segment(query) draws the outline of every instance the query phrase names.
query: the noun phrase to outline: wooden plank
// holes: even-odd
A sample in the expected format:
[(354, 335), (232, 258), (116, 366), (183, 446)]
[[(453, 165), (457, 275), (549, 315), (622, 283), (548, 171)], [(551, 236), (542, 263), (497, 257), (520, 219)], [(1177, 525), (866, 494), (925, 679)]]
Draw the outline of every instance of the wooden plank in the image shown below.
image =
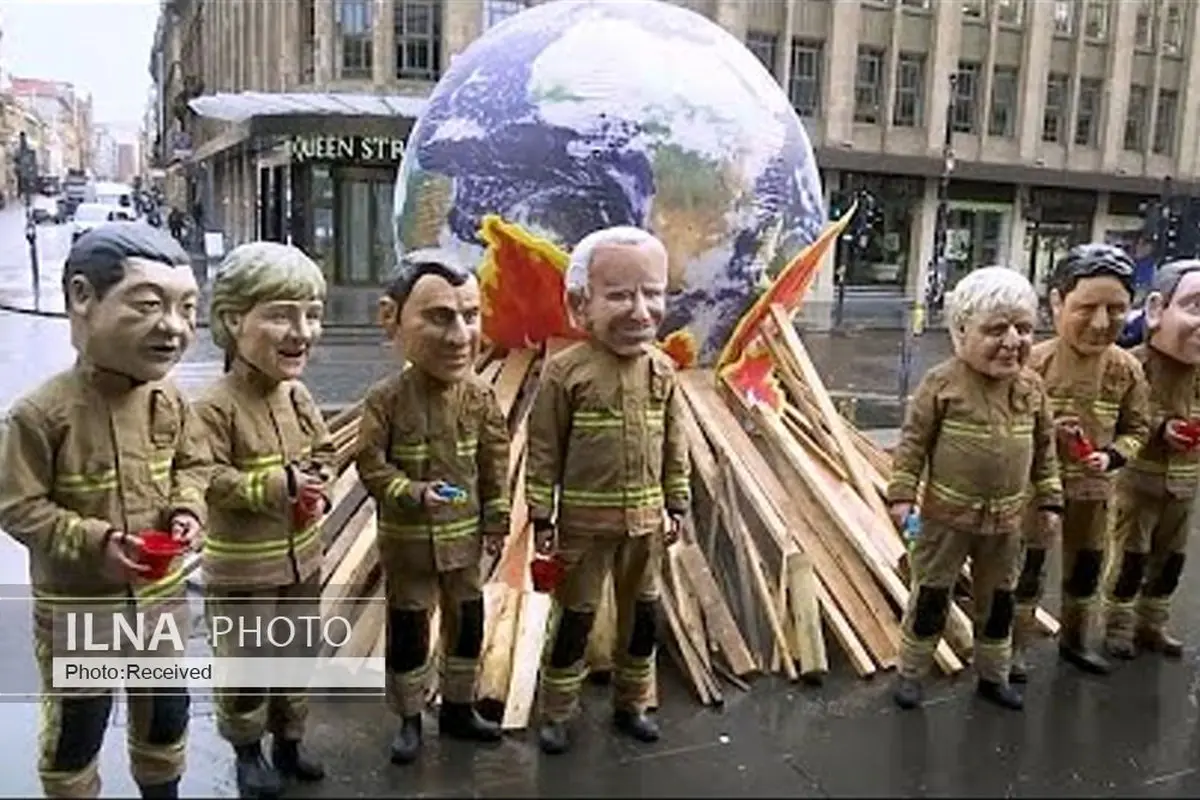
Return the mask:
[(552, 604), (551, 595), (528, 591), (522, 595), (513, 662), (513, 668), (502, 725), (503, 730), (515, 730), (527, 728), (536, 695), (538, 677)]
[(668, 623), (668, 628), (672, 635), (673, 652), (677, 654), (681, 669), (691, 685), (701, 703), (706, 705), (714, 702), (715, 698), (710, 688), (710, 684), (706, 677), (707, 673), (700, 661), (692, 642), (683, 628), (669, 588), (664, 586), (659, 593), (659, 605)]
[(857, 675), (862, 678), (872, 677), (876, 672), (875, 663), (833, 597), (825, 583), (818, 573), (816, 587), (817, 597), (822, 615), (850, 662)]
[(329, 584), (348, 553), (365, 530), (369, 522), (375, 519), (375, 505), (373, 499), (367, 498), (360, 506), (344, 527), (343, 532), (326, 552), (323, 558), (322, 569), (322, 587)]
[(734, 674), (740, 677), (759, 672), (759, 667), (749, 649), (733, 617), (725, 598), (698, 544), (684, 542), (677, 546), (679, 565), (701, 608), (709, 639), (715, 643)]
[(807, 680), (818, 680), (828, 672), (828, 663), (817, 595), (817, 579), (810, 560), (803, 556), (792, 561), (786, 575), (790, 616), (796, 640), (795, 651), (800, 663), (800, 675)]
[(379, 638), (380, 630), (385, 626), (387, 607), (383, 597), (383, 589), (380, 585), (360, 608), (360, 612), (353, 624), (351, 634), (347, 642), (335, 652), (338, 658), (367, 658)]
[(355, 538), (352, 546), (340, 563), (323, 590), (321, 600), (321, 611), (323, 619), (340, 614), (346, 600), (354, 597), (360, 592), (371, 574), (378, 565), (378, 554), (375, 548), (377, 533), (376, 518), (372, 515), (367, 520), (362, 532)]
[[(491, 582), (483, 587), (485, 599), (485, 637), (482, 652), (477, 694), (481, 701), (490, 701), (502, 708), (507, 698), (512, 672), (514, 645), (516, 640), (521, 600), (521, 590), (500, 582)], [(503, 714), (495, 714), (498, 719)]]
[(711, 673), (711, 658), (703, 620), (702, 610), (696, 597), (692, 594), (683, 574), (680, 559), (681, 542), (677, 542), (667, 549), (665, 563), (668, 579), (667, 584), (673, 596), (675, 609), (684, 633), (688, 636), (701, 663), (707, 673)]
[(511, 351), (505, 356), (494, 383), (495, 395), (504, 416), (508, 417), (526, 380), (537, 354), (535, 350), (523, 349)]
[[(742, 467), (770, 498), (770, 514), (760, 519), (764, 526), (780, 530), (794, 540), (808, 557), (848, 618), (855, 620), (857, 633), (880, 664), (892, 665), (898, 655), (898, 647), (883, 627), (881, 620), (892, 616), (893, 612), (866, 568), (852, 553), (837, 553), (830, 549), (797, 506), (755, 445), (747, 439), (751, 449), (745, 453), (747, 460), (754, 462), (756, 468)], [(741, 425), (717, 395), (715, 387), (705, 382), (712, 379), (710, 373), (691, 372), (681, 375), (680, 382), (686, 398), (696, 406), (697, 417), (706, 419), (715, 439), (719, 431), (747, 437)]]

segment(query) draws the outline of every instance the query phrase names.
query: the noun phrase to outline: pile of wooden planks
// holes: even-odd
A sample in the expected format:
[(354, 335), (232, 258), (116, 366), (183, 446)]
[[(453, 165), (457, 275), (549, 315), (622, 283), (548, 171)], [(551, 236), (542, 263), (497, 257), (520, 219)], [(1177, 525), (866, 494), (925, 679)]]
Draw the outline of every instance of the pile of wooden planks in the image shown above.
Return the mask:
[[(888, 518), (883, 500), (891, 459), (837, 412), (785, 311), (774, 306), (763, 335), (782, 402), (769, 404), (751, 400), (709, 371), (690, 370), (679, 375), (685, 410), (684, 426), (692, 454), (694, 507), (680, 542), (665, 553), (660, 585), (661, 628), (665, 643), (696, 697), (704, 704), (721, 704), (727, 688), (748, 689), (751, 676), (770, 673), (818, 684), (830, 668), (825, 636), (829, 631), (857, 675), (867, 677), (897, 665), (900, 643), (900, 618), (909, 598), (905, 543)], [(483, 564), (486, 628), (479, 683), (481, 710), (510, 730), (528, 726), (535, 703), (538, 669), (555, 614), (551, 597), (534, 591), (529, 578), (534, 539), (524, 500), (526, 427), (543, 359), (562, 345), (555, 341), (540, 349), (485, 354), (477, 365), (478, 374), (492, 385), (510, 426), (512, 445), (509, 475), (513, 512), (510, 533), (502, 553)], [(333, 508), (322, 523), (325, 546), (322, 610), (356, 619), (353, 636), (336, 654), (353, 658), (382, 656), (386, 624), (373, 507), (351, 463), (359, 409), (353, 405), (329, 419), (342, 465), (333, 490)], [(955, 603), (935, 658), (945, 673), (957, 673), (971, 654), (973, 624), (961, 604)], [(610, 672), (617, 640), (615, 599), (609, 584), (587, 652), (592, 673)], [(1056, 633), (1057, 622), (1040, 610), (1039, 619), (1047, 633)], [(438, 622), (431, 626), (436, 646)]]

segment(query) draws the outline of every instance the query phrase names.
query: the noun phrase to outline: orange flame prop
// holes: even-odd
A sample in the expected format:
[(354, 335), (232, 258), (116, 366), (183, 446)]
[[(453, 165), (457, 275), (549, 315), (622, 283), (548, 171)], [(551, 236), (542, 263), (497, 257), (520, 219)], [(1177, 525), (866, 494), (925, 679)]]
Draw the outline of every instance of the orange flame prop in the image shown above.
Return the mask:
[(843, 232), (856, 211), (856, 203), (842, 218), (827, 227), (818, 238), (793, 259), (739, 322), (718, 361), (717, 373), (737, 393), (752, 403), (762, 404), (778, 412), (783, 406), (783, 394), (774, 373), (770, 352), (760, 338), (762, 326), (768, 319), (771, 304), (780, 303), (792, 316), (797, 311), (825, 253)]
[(577, 339), (586, 337), (586, 333), (574, 327), (564, 301), (565, 275), (570, 256), (551, 241), (530, 234), (516, 224), (506, 222), (497, 215), (485, 215), (478, 234), (488, 247), (478, 272), (482, 296), (482, 327), (484, 336), (494, 345), (507, 349), (532, 348), (554, 338)]
[(659, 348), (671, 358), (677, 368), (681, 370), (691, 369), (695, 365), (698, 358), (699, 348), (693, 334), (687, 328), (682, 328), (671, 333), (663, 340), (658, 343)]
[(782, 271), (739, 321), (718, 360), (718, 368), (732, 363), (738, 358), (758, 334), (761, 324), (769, 315), (770, 305), (779, 304), (793, 314), (798, 308), (826, 252), (843, 232), (853, 217), (857, 206), (856, 202), (841, 219), (828, 226), (816, 240), (798, 254)]

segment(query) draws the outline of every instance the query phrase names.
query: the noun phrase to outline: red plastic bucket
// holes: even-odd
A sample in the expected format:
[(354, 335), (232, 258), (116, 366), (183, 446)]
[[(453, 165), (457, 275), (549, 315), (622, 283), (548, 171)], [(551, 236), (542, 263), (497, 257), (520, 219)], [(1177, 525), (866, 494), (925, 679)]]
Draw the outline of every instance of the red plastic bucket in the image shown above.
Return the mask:
[(168, 533), (154, 530), (143, 532), (139, 534), (142, 544), (140, 562), (148, 569), (141, 574), (144, 579), (151, 580), (158, 580), (165, 577), (173, 562), (184, 550), (184, 545)]

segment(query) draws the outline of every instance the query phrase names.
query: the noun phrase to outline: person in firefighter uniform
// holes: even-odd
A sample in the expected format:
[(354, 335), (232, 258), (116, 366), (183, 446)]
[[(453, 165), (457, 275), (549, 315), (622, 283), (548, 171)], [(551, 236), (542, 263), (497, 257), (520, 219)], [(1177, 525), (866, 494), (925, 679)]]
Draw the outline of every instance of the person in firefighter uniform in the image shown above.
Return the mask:
[(507, 424), (490, 384), (477, 377), (474, 368), (481, 337), (480, 292), (477, 277), (451, 253), (430, 248), (407, 253), (380, 306), (382, 326), (399, 341), (409, 365), (372, 386), (365, 397), (355, 460), (361, 480), (378, 506), (378, 543), (389, 605), (385, 662), (388, 703), (402, 719), (391, 746), (391, 761), (403, 765), (417, 759), (422, 742), (422, 711), (427, 704), (438, 653), (431, 652), (430, 614), (439, 607), (444, 658), (440, 681), (439, 734), (469, 741), (494, 742), (501, 740), (501, 728), (480, 716), (475, 707), (475, 686), (484, 628), (480, 562), (481, 547), (498, 554), (509, 529), (508, 467), (510, 442)]
[(566, 280), (569, 311), (590, 337), (552, 356), (545, 365), (530, 418), (526, 491), (539, 552), (556, 555), (565, 569), (556, 591), (560, 619), (541, 674), (540, 747), (548, 754), (564, 753), (570, 746), (569, 723), (578, 710), (580, 689), (586, 675), (585, 652), (607, 572), (612, 571), (618, 611), (613, 693), (616, 729), (642, 743), (659, 739), (659, 726), (647, 711), (653, 694), (658, 579), (664, 545), (675, 540), (690, 505), (689, 456), (680, 420), (682, 398), (672, 362), (654, 344), (664, 313), (668, 276), (668, 255), (660, 240), (640, 229), (619, 227), (587, 235), (573, 251)]
[[(147, 625), (158, 625), (155, 614), (176, 614), (181, 633), (186, 625), (185, 584), (178, 557), (162, 579), (144, 580), (140, 534), (156, 528), (197, 546), (204, 521), (209, 456), (198, 420), (168, 376), (195, 336), (198, 289), (188, 256), (170, 235), (148, 225), (121, 224), (100, 226), (74, 242), (63, 268), (63, 287), (77, 363), (17, 400), (10, 412), (0, 460), (0, 527), (28, 549), (33, 593), (35, 650), (43, 681), (38, 767), (44, 792), (51, 797), (98, 797), (101, 785), (97, 759), (113, 705), (112, 689), (55, 690), (51, 657), (61, 652), (62, 611), (141, 612)], [(143, 797), (176, 797), (184, 766), (190, 702), (186, 689), (163, 692), (129, 686), (127, 740), (132, 773)]]
[[(312, 613), (319, 600), (322, 553), (319, 519), (328, 506), (327, 483), (334, 468), (335, 449), (319, 409), (301, 380), (310, 352), (320, 336), (326, 286), (320, 268), (299, 249), (270, 241), (240, 245), (226, 257), (213, 283), (210, 316), (213, 341), (225, 351), (226, 373), (205, 391), (194, 407), (207, 433), (214, 464), (208, 497), (211, 519), (202, 554), (209, 620), (223, 618), (226, 630), (263, 630), (272, 618)], [(315, 782), (324, 777), (323, 767), (299, 751), (308, 712), (303, 692), (218, 689), (216, 708), (219, 733), (235, 748), (237, 784), (244, 797), (273, 797), (281, 791), (283, 777)], [(238, 639), (231, 634), (214, 640), (216, 654), (232, 656)], [(272, 733), (272, 763), (267, 763), (261, 744), (265, 733)], [(210, 633), (219, 632), (222, 626), (210, 624)]]
[(912, 551), (913, 591), (902, 622), (902, 642), (895, 703), (906, 710), (922, 704), (921, 679), (928, 671), (947, 618), (952, 590), (968, 557), (971, 562), (975, 625), (974, 661), (979, 696), (1000, 706), (1020, 710), (1024, 699), (1009, 683), (1014, 594), (1021, 553), (1021, 521), (1031, 495), (1044, 535), (1056, 535), (1063, 501), (1048, 400), (1040, 377), (1024, 366), (1031, 348), (1038, 303), (1035, 292), (1023, 276), (1007, 267), (985, 267), (965, 276), (946, 299), (946, 314), (956, 355), (931, 369), (921, 381), (907, 411), (886, 496), (894, 522), (902, 527), (918, 500), (918, 486), (925, 474), (920, 509), (922, 525)]
[(1200, 260), (1180, 260), (1159, 267), (1145, 302), (1149, 340), (1130, 351), (1140, 363), (1149, 386), (1150, 406), (1149, 438), (1117, 478), (1110, 561), (1106, 577), (1105, 600), (1107, 619), (1106, 648), (1112, 656), (1124, 659), (1133, 658), (1139, 649), (1174, 657), (1182, 656), (1182, 643), (1167, 631), (1170, 603), (1183, 571), (1191, 511), (1200, 477), (1200, 451), (1196, 447), (1200, 409)]
[[(1049, 298), (1058, 336), (1032, 347), (1029, 365), (1044, 381), (1056, 427), (1058, 456), (1066, 500), (1061, 534), (1062, 594), (1060, 656), (1076, 667), (1093, 674), (1107, 674), (1109, 665), (1102, 655), (1103, 613), (1099, 588), (1105, 556), (1113, 475), (1143, 446), (1148, 430), (1148, 391), (1137, 359), (1115, 344), (1133, 296), (1134, 264), (1121, 249), (1105, 244), (1084, 244), (1071, 249), (1051, 276)], [(1058, 543), (1042, 540), (1036, 516), (1030, 514), (1020, 577), (1017, 582), (1011, 682), (1026, 681), (1025, 651), (1036, 632), (1035, 611), (1043, 596), (1047, 550)]]

